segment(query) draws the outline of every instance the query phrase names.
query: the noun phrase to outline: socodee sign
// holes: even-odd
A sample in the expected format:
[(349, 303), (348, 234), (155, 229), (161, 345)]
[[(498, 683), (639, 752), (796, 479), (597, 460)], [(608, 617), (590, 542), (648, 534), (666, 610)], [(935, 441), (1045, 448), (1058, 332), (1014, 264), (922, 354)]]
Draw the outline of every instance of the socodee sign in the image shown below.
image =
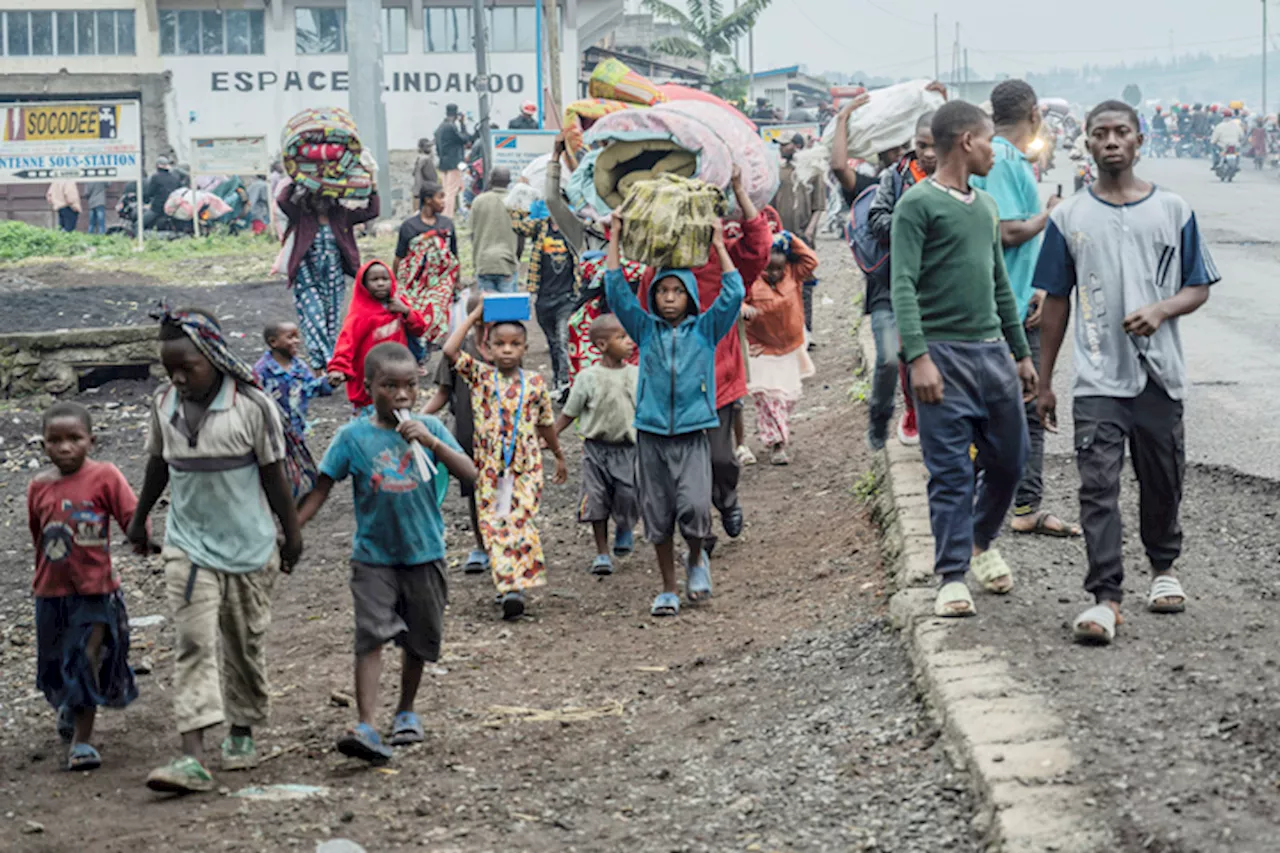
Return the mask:
[[(349, 88), (349, 76), (346, 70), (287, 71), (282, 73), (270, 70), (254, 71), (214, 71), (210, 73), (210, 90), (214, 92), (319, 91), (346, 92)], [(489, 74), (486, 80), (473, 73), (404, 72), (397, 71), (390, 74), (383, 88), (391, 92), (463, 93), (476, 92), (486, 89), (489, 93), (522, 93), (525, 88), (524, 74)]]

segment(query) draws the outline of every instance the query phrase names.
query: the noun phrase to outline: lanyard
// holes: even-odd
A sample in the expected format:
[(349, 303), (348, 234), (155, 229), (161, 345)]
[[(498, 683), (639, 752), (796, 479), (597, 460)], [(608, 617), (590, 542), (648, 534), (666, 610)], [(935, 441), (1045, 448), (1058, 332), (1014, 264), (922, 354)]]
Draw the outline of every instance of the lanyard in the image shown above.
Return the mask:
[(501, 415), (503, 408), (502, 396), (500, 386), (501, 374), (495, 372), (495, 396), (498, 406), (500, 440), (504, 465), (504, 471), (509, 471), (513, 462), (518, 435), (524, 400), (525, 388), (523, 369), (520, 369), (520, 395), (518, 405), (513, 417), (512, 433), (509, 441), (502, 435), (503, 431), (501, 427)]

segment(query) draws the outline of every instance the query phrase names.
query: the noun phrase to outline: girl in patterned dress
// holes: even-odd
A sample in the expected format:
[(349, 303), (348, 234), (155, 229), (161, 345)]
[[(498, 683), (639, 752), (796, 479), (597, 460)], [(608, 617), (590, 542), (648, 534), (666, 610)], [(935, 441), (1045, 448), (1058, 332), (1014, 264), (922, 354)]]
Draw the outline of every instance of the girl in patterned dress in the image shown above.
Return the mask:
[[(445, 206), (444, 190), (437, 184), (427, 182), (420, 193), (420, 213), (403, 222), (399, 233), (393, 272), (402, 285), (402, 295), (410, 306), (424, 317), (432, 317), (421, 340), (439, 346), (448, 335), (450, 314), (458, 284), (460, 267), (457, 255), (457, 238), (453, 222), (442, 214)], [(411, 337), (409, 346), (420, 362), (424, 361), (425, 351), (418, 339)]]
[(464, 338), (483, 318), (483, 302), (450, 337), (444, 348), (444, 355), (453, 363), (458, 376), (470, 386), (474, 424), (474, 458), (478, 472), (475, 491), (480, 528), (490, 557), (492, 574), (505, 620), (516, 620), (525, 612), (524, 590), (546, 584), (546, 567), (536, 522), (543, 483), (541, 438), (556, 458), (555, 484), (567, 481), (567, 470), (556, 432), (550, 396), (543, 376), (523, 370), (522, 361), (527, 345), (527, 331), (521, 322), (501, 322), (491, 325), (486, 340), (493, 364), (480, 363), (461, 349)]

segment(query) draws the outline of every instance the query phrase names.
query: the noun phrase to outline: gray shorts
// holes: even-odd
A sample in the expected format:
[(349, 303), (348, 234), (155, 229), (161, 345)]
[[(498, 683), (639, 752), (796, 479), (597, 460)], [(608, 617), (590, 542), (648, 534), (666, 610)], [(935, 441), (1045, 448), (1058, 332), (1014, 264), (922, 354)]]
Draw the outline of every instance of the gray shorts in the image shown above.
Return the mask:
[(611, 517), (619, 530), (634, 530), (639, 514), (636, 487), (636, 446), (632, 444), (616, 444), (589, 439), (584, 442), (581, 494), (578, 515), (579, 522), (587, 523), (608, 521)]
[(706, 432), (700, 431), (676, 436), (663, 436), (642, 432), (637, 433), (637, 484), (646, 537), (652, 544), (661, 544), (671, 539), (678, 525), (684, 538), (707, 538), (711, 533), (712, 477), (710, 445)]
[(391, 641), (424, 660), (434, 662), (439, 659), (443, 629), (444, 610), (447, 603), (447, 584), (442, 560), (410, 566), (375, 566), (352, 560), (350, 586), (353, 596), (356, 627), (355, 634), (355, 654), (360, 657)]

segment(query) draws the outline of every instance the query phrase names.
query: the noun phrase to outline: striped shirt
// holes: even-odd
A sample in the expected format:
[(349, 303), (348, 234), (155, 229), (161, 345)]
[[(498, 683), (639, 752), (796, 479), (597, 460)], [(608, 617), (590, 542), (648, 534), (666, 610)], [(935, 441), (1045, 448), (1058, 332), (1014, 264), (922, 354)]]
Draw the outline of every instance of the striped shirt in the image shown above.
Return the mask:
[(283, 428), (276, 403), (263, 392), (224, 376), (221, 386), (199, 424), (188, 424), (178, 393), (171, 385), (163, 385), (154, 396), (147, 445), (148, 454), (164, 458), (169, 467), (170, 506), (166, 522), (166, 545), (182, 549), (197, 567), (240, 574), (259, 570), (268, 563), (276, 545), (275, 522), (260, 481), (259, 468), (285, 459)]

